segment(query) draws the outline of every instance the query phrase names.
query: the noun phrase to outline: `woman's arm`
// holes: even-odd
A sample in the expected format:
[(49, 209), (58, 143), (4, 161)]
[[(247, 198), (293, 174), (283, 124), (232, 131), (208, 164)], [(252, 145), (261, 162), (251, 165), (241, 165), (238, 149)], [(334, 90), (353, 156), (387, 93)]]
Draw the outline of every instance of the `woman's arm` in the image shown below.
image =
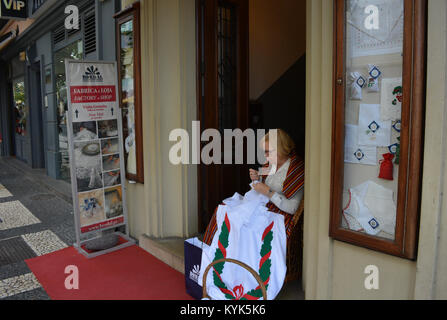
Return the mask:
[(288, 199), (281, 193), (279, 193), (275, 192), (271, 198), (271, 202), (274, 204), (281, 210), (292, 215), (295, 214), (299, 206), (304, 195), (304, 190), (299, 190), (301, 191), (297, 192), (295, 196), (290, 199)]

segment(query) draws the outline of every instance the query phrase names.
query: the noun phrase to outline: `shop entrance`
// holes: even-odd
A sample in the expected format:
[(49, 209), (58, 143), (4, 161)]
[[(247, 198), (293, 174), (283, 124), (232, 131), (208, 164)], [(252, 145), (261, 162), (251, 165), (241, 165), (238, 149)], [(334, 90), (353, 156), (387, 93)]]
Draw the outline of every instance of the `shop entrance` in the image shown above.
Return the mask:
[[(217, 129), (223, 138), (225, 129), (240, 129), (244, 131), (249, 126), (248, 113), (249, 104), (248, 89), (248, 61), (249, 56), (248, 47), (248, 0), (208, 0), (198, 2), (199, 33), (198, 49), (199, 53), (199, 117), (202, 131), (208, 129)], [(216, 207), (224, 199), (237, 192), (243, 194), (248, 191), (247, 188), (249, 181), (247, 165), (224, 165), (224, 155), (222, 151), (222, 165), (200, 165), (199, 180), (199, 229), (202, 233), (208, 224)], [(233, 161), (235, 156), (234, 147), (233, 148)], [(207, 144), (202, 142), (202, 148)], [(222, 149), (224, 145), (222, 137)]]
[(27, 162), (28, 156), (27, 152), (29, 143), (28, 122), (28, 107), (26, 104), (25, 76), (21, 76), (12, 80), (12, 84), (13, 92), (13, 101), (14, 135), (14, 154), (16, 158), (22, 161)]
[[(209, 128), (218, 129), (223, 137), (224, 129), (262, 129), (266, 130), (280, 128), (286, 131), (295, 141), (299, 155), (304, 158), (305, 144), (305, 96), (306, 64), (305, 60), (306, 40), (306, 5), (304, 1), (236, 0), (198, 0), (198, 24), (199, 108), (199, 117), (202, 131)], [(231, 196), (236, 192), (243, 194), (248, 191), (250, 182), (248, 168), (258, 169), (258, 165), (207, 165), (201, 164), (199, 175), (199, 231), (204, 232), (216, 208), (222, 200)]]

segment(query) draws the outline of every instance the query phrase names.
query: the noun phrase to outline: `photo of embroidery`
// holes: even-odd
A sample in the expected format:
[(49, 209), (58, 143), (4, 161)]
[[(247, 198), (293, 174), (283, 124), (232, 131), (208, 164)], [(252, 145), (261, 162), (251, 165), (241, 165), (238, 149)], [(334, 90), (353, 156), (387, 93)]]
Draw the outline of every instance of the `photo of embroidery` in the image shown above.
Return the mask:
[(106, 171), (116, 170), (120, 168), (120, 160), (119, 155), (110, 155), (112, 156), (107, 156), (103, 157), (103, 170)]
[(73, 151), (75, 167), (78, 192), (88, 191), (98, 189), (103, 187), (101, 171), (101, 166), (100, 145), (99, 141), (93, 141), (89, 142), (75, 142)]
[(105, 220), (104, 203), (104, 198), (103, 189), (85, 193), (78, 194), (78, 197), (80, 213), (80, 220), (81, 226), (87, 226)]

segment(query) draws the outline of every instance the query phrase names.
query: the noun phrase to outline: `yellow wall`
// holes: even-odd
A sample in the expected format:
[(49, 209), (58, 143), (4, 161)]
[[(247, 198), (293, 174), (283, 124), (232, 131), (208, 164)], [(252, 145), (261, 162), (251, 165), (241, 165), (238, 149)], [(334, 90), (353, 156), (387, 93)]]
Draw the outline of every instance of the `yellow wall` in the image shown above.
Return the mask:
[[(441, 272), (447, 268), (447, 234), (446, 207), (441, 195), (447, 191), (445, 186), (446, 176), (445, 164), (447, 145), (447, 131), (444, 127), (447, 119), (446, 96), (446, 49), (447, 3), (443, 0), (429, 0), (428, 90), (426, 122), (424, 175), (418, 260), (414, 262), (333, 240), (328, 235), (329, 226), (330, 174), (331, 167), (330, 158), (326, 156), (331, 148), (332, 100), (332, 68), (333, 0), (308, 0), (307, 5), (307, 78), (306, 197), (304, 247), (304, 284), (306, 299), (438, 299), (447, 297), (447, 277)], [(364, 270), (367, 265), (376, 265), (379, 269), (379, 290), (366, 290), (364, 286), (365, 275)]]
[[(142, 93), (145, 184), (127, 184), (128, 209), (131, 235), (138, 238), (143, 234), (155, 237), (185, 237), (197, 233), (197, 168), (193, 166), (173, 166), (169, 160), (169, 151), (173, 143), (169, 142), (169, 133), (174, 129), (181, 128), (191, 132), (192, 121), (197, 119), (196, 91), (195, 18), (195, 0), (145, 0), (141, 2)], [(134, 1), (123, 1), (123, 8), (129, 4)]]
[(447, 204), (443, 195), (447, 195), (447, 172), (446, 168), (447, 152), (447, 100), (447, 91), (446, 87), (447, 77), (447, 2), (443, 0), (429, 0), (428, 47), (428, 71), (425, 139), (423, 189), (421, 211), (422, 209), (419, 247), (419, 257), (417, 262), (416, 285), (417, 289), (415, 295), (415, 299), (447, 299), (447, 277), (445, 273), (447, 269)]
[(306, 0), (249, 0), (250, 12), (249, 11), (250, 32), (250, 99), (256, 100), (304, 54), (306, 49)]

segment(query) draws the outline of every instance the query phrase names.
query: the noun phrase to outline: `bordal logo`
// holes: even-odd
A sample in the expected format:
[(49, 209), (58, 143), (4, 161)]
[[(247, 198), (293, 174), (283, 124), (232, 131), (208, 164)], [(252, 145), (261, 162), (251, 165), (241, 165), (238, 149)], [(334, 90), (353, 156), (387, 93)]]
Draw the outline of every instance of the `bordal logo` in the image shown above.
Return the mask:
[(97, 67), (96, 67), (92, 65), (93, 66), (91, 66), (87, 68), (85, 73), (83, 76), (83, 80), (87, 82), (102, 82), (103, 80), (103, 78)]

